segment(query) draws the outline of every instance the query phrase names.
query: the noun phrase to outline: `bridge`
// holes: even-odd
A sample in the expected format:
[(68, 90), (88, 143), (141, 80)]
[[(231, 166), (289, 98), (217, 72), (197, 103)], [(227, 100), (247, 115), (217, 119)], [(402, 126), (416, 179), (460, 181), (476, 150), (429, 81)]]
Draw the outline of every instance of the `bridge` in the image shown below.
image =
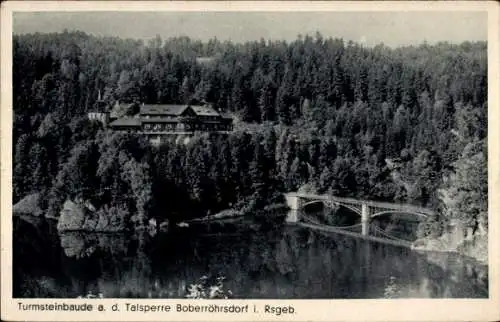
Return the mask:
[(361, 217), (361, 227), (362, 235), (368, 236), (370, 233), (369, 228), (370, 221), (374, 218), (387, 214), (405, 214), (417, 216), (424, 219), (434, 214), (432, 210), (407, 204), (381, 202), (359, 199), (339, 197), (331, 195), (319, 195), (313, 194), (292, 192), (285, 195), (287, 204), (292, 211), (291, 215), (287, 219), (288, 222), (298, 222), (301, 220), (300, 215), (300, 210), (302, 210), (308, 205), (316, 203), (322, 203), (328, 207), (342, 206), (352, 211)]

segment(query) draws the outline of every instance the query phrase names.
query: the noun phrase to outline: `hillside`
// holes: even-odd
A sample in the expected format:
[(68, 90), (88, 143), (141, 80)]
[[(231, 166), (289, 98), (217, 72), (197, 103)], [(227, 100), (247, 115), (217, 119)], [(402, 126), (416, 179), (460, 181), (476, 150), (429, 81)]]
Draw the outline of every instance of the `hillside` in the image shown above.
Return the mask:
[[(439, 44), (397, 48), (378, 46), (369, 48), (339, 39), (305, 36), (292, 41), (234, 43), (213, 41), (201, 44), (188, 38), (163, 40), (158, 38), (145, 45), (142, 41), (96, 37), (80, 32), (19, 35), (13, 38), (14, 60), (13, 78), (14, 100), (14, 203), (32, 193), (40, 193), (41, 207), (49, 216), (57, 215), (67, 199), (91, 200), (97, 207), (120, 215), (125, 222), (143, 224), (150, 216), (180, 221), (229, 208), (260, 209), (269, 204), (282, 202), (281, 194), (308, 184), (320, 192), (330, 191), (340, 196), (358, 196), (376, 200), (403, 201), (439, 210), (440, 216), (431, 219), (427, 230), (438, 230), (441, 222), (457, 217), (473, 229), (487, 213), (487, 62), (486, 43)], [(150, 147), (142, 137), (112, 133), (86, 118), (86, 113), (95, 105), (100, 90), (105, 101), (179, 104), (194, 100), (211, 102), (221, 110), (233, 113), (239, 120), (230, 136), (199, 136), (186, 145), (166, 144), (158, 148)], [(387, 160), (397, 160), (398, 175), (388, 165)], [(199, 57), (218, 57), (208, 63), (199, 64)]]

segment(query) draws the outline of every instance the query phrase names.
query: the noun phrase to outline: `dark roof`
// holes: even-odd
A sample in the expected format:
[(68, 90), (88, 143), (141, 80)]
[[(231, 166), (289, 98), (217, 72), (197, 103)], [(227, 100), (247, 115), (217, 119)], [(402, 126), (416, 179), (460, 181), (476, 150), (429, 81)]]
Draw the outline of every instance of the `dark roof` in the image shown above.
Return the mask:
[(141, 119), (137, 118), (127, 117), (123, 117), (125, 118), (120, 118), (116, 120), (111, 123), (110, 124), (111, 127), (118, 126), (128, 126), (130, 127), (139, 126), (137, 127), (141, 126)]
[[(150, 105), (141, 105), (140, 112), (141, 117), (135, 116), (137, 117), (121, 117), (109, 124), (112, 127), (140, 127), (144, 123), (175, 123), (180, 121), (179, 117), (189, 108), (198, 116), (220, 116), (219, 120), (214, 120), (213, 123), (226, 122), (224, 121), (232, 120), (232, 116), (228, 113), (220, 113), (214, 109), (211, 105), (162, 105), (160, 104), (156, 105), (148, 104)], [(145, 115), (152, 115), (150, 118), (142, 117)], [(176, 116), (174, 117), (166, 117), (164, 116)]]
[(163, 105), (157, 104), (159, 105), (142, 105), (140, 109), (140, 114), (144, 115), (148, 114), (153, 115), (181, 115), (185, 110), (188, 106), (186, 105)]
[(218, 112), (209, 105), (142, 105), (140, 110), (141, 115), (173, 115), (177, 116), (182, 115), (187, 108), (191, 108), (198, 116), (221, 116)]
[(209, 105), (193, 105), (191, 107), (195, 113), (199, 116), (220, 116), (220, 114)]

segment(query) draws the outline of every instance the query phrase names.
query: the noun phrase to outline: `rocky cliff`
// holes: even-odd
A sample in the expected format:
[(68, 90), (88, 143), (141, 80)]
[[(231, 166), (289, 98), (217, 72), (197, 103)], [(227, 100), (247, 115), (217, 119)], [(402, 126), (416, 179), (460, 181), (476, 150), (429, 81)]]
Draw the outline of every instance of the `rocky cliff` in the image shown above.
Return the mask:
[(114, 208), (109, 209), (107, 208), (96, 210), (81, 202), (66, 200), (63, 206), (63, 208), (58, 219), (57, 228), (59, 232), (68, 231), (79, 231), (104, 232), (116, 232), (126, 230), (125, 219), (124, 221), (125, 215), (122, 210)]

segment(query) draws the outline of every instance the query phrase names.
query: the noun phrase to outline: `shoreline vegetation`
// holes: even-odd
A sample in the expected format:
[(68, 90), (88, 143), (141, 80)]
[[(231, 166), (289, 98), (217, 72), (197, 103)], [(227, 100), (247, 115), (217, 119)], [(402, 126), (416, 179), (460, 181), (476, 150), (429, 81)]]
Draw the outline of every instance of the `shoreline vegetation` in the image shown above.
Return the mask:
[[(57, 229), (60, 233), (71, 232), (86, 232), (107, 233), (126, 232), (131, 230), (121, 222), (109, 220), (111, 214), (98, 211), (90, 204), (80, 201), (76, 202), (67, 199), (59, 216), (58, 217), (44, 215), (39, 205), (39, 194), (35, 193), (26, 197), (13, 207), (13, 215), (21, 217), (43, 217), (47, 219), (52, 219), (57, 221)], [(176, 223), (176, 227), (188, 227), (192, 225), (208, 223), (222, 223), (226, 222), (231, 223), (236, 221), (254, 216), (254, 212), (272, 213), (271, 217), (284, 217), (283, 213), (289, 209), (285, 204), (274, 204), (266, 206), (261, 210), (255, 210), (251, 211), (248, 209), (237, 210), (233, 209), (226, 209), (214, 214), (182, 221)], [(169, 225), (168, 221), (162, 221), (159, 225), (153, 217), (148, 223), (148, 227), (141, 227), (141, 229), (153, 229), (168, 230)], [(276, 214), (281, 212), (281, 216)]]
[[(81, 229), (119, 231), (148, 229), (150, 225), (165, 228), (200, 218), (224, 220), (244, 214), (260, 219), (262, 214), (285, 203), (283, 194), (307, 186), (322, 194), (407, 203), (436, 210), (436, 215), (419, 225), (417, 248), (460, 250), (472, 255), (484, 248), (487, 232), (488, 201), (487, 46), (486, 42), (441, 43), (392, 48), (382, 45), (367, 47), (342, 39), (324, 38), (321, 34), (300, 36), (294, 41), (259, 41), (236, 44), (215, 39), (203, 42), (184, 37), (144, 41), (94, 36), (77, 31), (57, 33), (13, 35), (13, 201), (15, 213), (26, 213), (58, 219), (59, 230)], [(117, 133), (98, 121), (89, 119), (88, 114), (103, 102), (109, 106), (147, 104), (191, 104), (205, 102), (234, 117), (234, 130), (226, 134), (196, 134), (187, 142), (179, 143), (172, 139), (156, 147), (139, 134)], [(447, 228), (453, 221), (462, 225), (462, 242), (449, 241)], [(213, 57), (209, 64), (198, 61), (198, 57)]]
[[(112, 234), (130, 232), (123, 226), (118, 226), (112, 223), (104, 224), (91, 219), (95, 214), (88, 217), (89, 211), (85, 209), (84, 203), (80, 204), (67, 200), (59, 218), (41, 216), (41, 209), (37, 206), (38, 194), (32, 194), (13, 207), (13, 214), (24, 219), (33, 217), (57, 220), (57, 231), (62, 235), (69, 233), (99, 233)], [(467, 233), (462, 225), (455, 223), (450, 229), (438, 236), (428, 236), (418, 239), (411, 243), (410, 248), (416, 252), (429, 253), (439, 252), (444, 253), (455, 253), (474, 259), (481, 264), (488, 265), (488, 237), (484, 232), (466, 236)], [(232, 209), (226, 209), (219, 213), (176, 223), (176, 227), (185, 228), (202, 224), (232, 224), (240, 222), (249, 227), (249, 223), (242, 220), (252, 217), (252, 214), (246, 213)], [(288, 209), (287, 205), (274, 205), (266, 207), (264, 211), (274, 210), (282, 213)], [(159, 225), (159, 230), (164, 232), (168, 230), (169, 222), (164, 222)], [(156, 233), (157, 229), (156, 221), (149, 223), (148, 229)]]

